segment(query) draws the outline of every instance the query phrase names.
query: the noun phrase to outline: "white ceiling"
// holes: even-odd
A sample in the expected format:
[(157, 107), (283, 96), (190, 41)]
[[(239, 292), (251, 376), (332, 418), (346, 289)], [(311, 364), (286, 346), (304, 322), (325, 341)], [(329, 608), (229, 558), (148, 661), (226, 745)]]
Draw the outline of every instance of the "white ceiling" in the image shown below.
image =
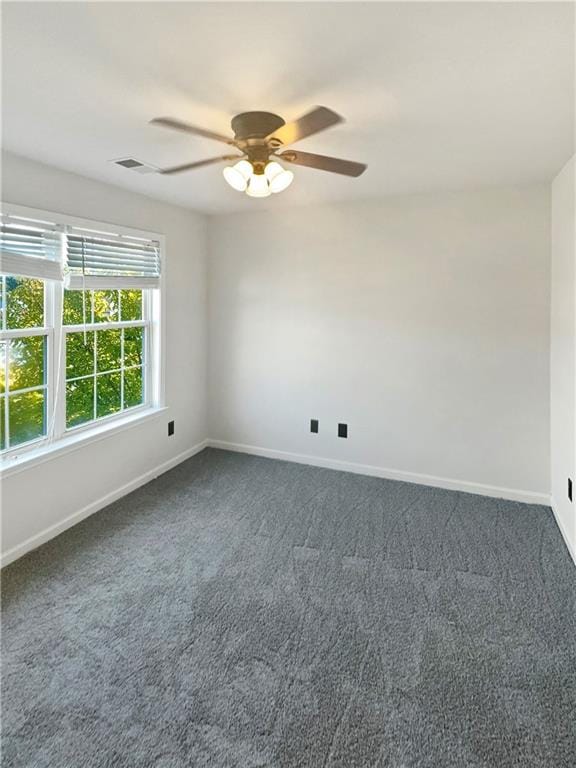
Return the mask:
[[(157, 198), (207, 212), (259, 209), (423, 191), (550, 179), (573, 152), (574, 80), (574, 8), (571, 3), (189, 3), (23, 3), (3, 3), (3, 145), (11, 151)], [(225, 146), (209, 140), (190, 137), (147, 125), (153, 116), (172, 116), (225, 133), (232, 115), (252, 108), (276, 112), (290, 120), (317, 104), (329, 106), (347, 118), (347, 123), (299, 143), (296, 148), (367, 162), (369, 170), (357, 180), (300, 167), (290, 190), (266, 200), (253, 200), (228, 188), (217, 165), (175, 177), (143, 176), (110, 164), (109, 160), (131, 156), (161, 167), (220, 155)]]

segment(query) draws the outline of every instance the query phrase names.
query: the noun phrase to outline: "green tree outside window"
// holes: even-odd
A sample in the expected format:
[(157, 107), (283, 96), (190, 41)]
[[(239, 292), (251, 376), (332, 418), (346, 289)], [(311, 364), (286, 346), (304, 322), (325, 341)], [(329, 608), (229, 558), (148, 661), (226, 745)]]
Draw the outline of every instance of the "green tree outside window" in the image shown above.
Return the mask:
[[(123, 323), (143, 321), (143, 292), (139, 290), (74, 291), (64, 290), (63, 325), (83, 328), (65, 333), (65, 381), (61, 385), (66, 387), (66, 424), (69, 428), (143, 404), (145, 397), (145, 329), (141, 327), (97, 328), (100, 323)], [(5, 450), (9, 442), (11, 448), (47, 434), (47, 333), (36, 333), (36, 335), (12, 337), (0, 340), (0, 450)], [(45, 286), (41, 280), (10, 276), (0, 278), (0, 313), (3, 331), (44, 329)]]

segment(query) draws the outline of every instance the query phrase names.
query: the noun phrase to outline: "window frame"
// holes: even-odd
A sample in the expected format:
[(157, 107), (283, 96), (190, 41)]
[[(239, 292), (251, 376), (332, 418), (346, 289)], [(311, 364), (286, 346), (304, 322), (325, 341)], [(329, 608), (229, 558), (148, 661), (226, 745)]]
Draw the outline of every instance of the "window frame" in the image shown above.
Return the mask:
[[(53, 450), (73, 438), (75, 443), (83, 438), (87, 441), (92, 437), (99, 440), (104, 430), (121, 428), (123, 424), (139, 423), (138, 416), (144, 418), (165, 407), (165, 310), (166, 252), (165, 237), (160, 233), (18, 205), (2, 202), (1, 207), (2, 213), (51, 222), (62, 227), (76, 227), (104, 234), (124, 235), (158, 241), (161, 266), (159, 288), (142, 290), (142, 320), (86, 323), (90, 331), (139, 326), (146, 327), (144, 357), (144, 404), (136, 406), (71, 427), (66, 428), (66, 338), (68, 333), (84, 329), (84, 324), (65, 326), (62, 321), (62, 309), (65, 287), (63, 282), (44, 280), (44, 325), (42, 329), (11, 329), (1, 333), (2, 340), (20, 336), (44, 335), (47, 339), (45, 385), (47, 435), (7, 449), (0, 454), (0, 464), (6, 469), (16, 459), (25, 458), (26, 454), (37, 456), (43, 452)], [(61, 259), (65, 258), (65, 232), (61, 236)]]
[[(48, 281), (40, 280), (43, 284), (43, 325), (23, 328), (3, 328), (6, 324), (7, 300), (7, 293), (3, 295), (2, 315), (0, 322), (0, 342), (6, 343), (4, 364), (5, 368), (5, 390), (0, 399), (0, 406), (4, 412), (5, 427), (9, 445), (10, 441), (10, 435), (8, 413), (10, 396), (43, 390), (46, 426), (48, 423), (48, 415), (53, 395), (50, 379), (50, 358), (53, 341), (53, 330), (47, 321), (47, 315), (48, 301), (47, 297)], [(45, 354), (46, 369), (44, 373), (44, 384), (14, 390), (10, 389), (9, 381), (10, 359), (10, 348), (12, 339), (41, 337), (46, 339)], [(0, 459), (4, 459), (27, 450), (30, 447), (34, 448), (43, 444), (47, 439), (45, 435), (20, 443), (12, 448), (9, 446), (0, 452)], [(4, 275), (0, 275), (0, 282), (4, 283)]]
[[(150, 396), (153, 373), (150, 362), (151, 352), (150, 331), (151, 319), (149, 310), (150, 298), (150, 290), (142, 290), (142, 316), (141, 320), (91, 322), (86, 324), (86, 329), (88, 333), (110, 330), (117, 330), (135, 328), (144, 328), (143, 361), (140, 367), (144, 369), (143, 388), (143, 403), (127, 409), (123, 408), (117, 412), (100, 417), (96, 416), (90, 420), (70, 427), (66, 426), (66, 393), (63, 394), (64, 402), (63, 413), (59, 415), (62, 420), (60, 424), (56, 424), (59, 433), (67, 435), (89, 429), (96, 424), (119, 418), (129, 412), (133, 413), (151, 407)], [(60, 362), (60, 374), (61, 386), (65, 391), (68, 381), (89, 378), (96, 380), (98, 375), (113, 372), (121, 372), (137, 366), (121, 367), (112, 371), (98, 371), (95, 356), (93, 372), (84, 376), (68, 380), (66, 376), (66, 358), (67, 338), (70, 333), (83, 333), (85, 325), (81, 324), (67, 325), (62, 324), (63, 348), (62, 358)], [(94, 396), (94, 412), (97, 407), (97, 397)]]

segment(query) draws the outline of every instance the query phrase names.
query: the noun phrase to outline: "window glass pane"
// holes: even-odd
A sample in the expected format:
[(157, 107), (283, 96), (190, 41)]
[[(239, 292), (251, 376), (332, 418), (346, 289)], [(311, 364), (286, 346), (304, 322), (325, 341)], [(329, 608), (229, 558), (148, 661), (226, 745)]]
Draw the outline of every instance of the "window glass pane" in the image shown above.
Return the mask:
[(0, 342), (0, 393), (3, 393), (5, 391), (6, 369), (6, 364), (7, 342), (2, 341), (4, 342)]
[(93, 291), (94, 315), (94, 322), (111, 322), (119, 320), (119, 292), (116, 290), (109, 290), (105, 291)]
[(94, 371), (94, 332), (88, 332), (86, 335), (86, 345), (84, 342), (84, 332), (74, 332), (66, 335), (66, 376), (68, 380), (77, 377), (92, 374)]
[(110, 371), (121, 367), (121, 330), (106, 330), (97, 332), (97, 367), (98, 371)]
[(5, 397), (0, 395), (0, 450), (4, 450), (6, 446), (5, 439), (6, 441), (5, 432)]
[(124, 408), (130, 408), (142, 404), (144, 399), (144, 368), (132, 368), (124, 372)]
[(96, 406), (98, 419), (121, 410), (121, 375), (119, 371), (118, 373), (105, 374), (97, 376), (97, 402)]
[[(92, 322), (92, 292), (89, 290), (84, 291), (76, 290), (64, 290), (63, 315), (63, 321), (64, 325), (78, 325)], [(84, 319), (83, 296), (85, 297), (85, 310), (86, 316)]]
[(134, 365), (143, 365), (144, 328), (130, 328), (124, 330), (124, 366), (127, 367)]
[(3, 312), (5, 301), (5, 278), (2, 276), (0, 276), (0, 329), (5, 330), (4, 319), (4, 310)]
[(9, 421), (10, 445), (14, 446), (38, 438), (45, 434), (45, 399), (44, 390), (13, 395), (9, 396)]
[(41, 280), (8, 276), (6, 280), (6, 324), (8, 329), (35, 327), (44, 327), (44, 286)]
[(134, 320), (138, 320), (142, 319), (142, 290), (121, 290), (121, 318), (123, 321)]
[(77, 380), (73, 382), (69, 382), (66, 387), (66, 426), (69, 428), (90, 421), (94, 418), (94, 377)]
[(35, 336), (12, 339), (9, 346), (9, 386), (12, 391), (31, 387), (42, 386), (45, 382), (45, 360), (46, 336)]

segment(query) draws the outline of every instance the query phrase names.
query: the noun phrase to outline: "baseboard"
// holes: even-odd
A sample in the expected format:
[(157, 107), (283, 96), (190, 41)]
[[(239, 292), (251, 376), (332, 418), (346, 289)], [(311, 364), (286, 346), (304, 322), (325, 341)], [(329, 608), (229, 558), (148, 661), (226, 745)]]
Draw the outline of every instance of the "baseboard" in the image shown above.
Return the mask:
[[(0, 568), (5, 566), (48, 541), (74, 525), (198, 453), (206, 447), (211, 447), (314, 466), (430, 486), (533, 504), (550, 505), (551, 501), (547, 494), (505, 488), (374, 466), (289, 452), (218, 440), (210, 439), (203, 441), (100, 498), (69, 516), (4, 553), (0, 558)], [(568, 539), (552, 502), (555, 518), (571, 555), (576, 564), (576, 554)]]
[(551, 499), (551, 507), (558, 527), (560, 531), (566, 546), (568, 550), (575, 565), (576, 565), (576, 547), (570, 540), (560, 517), (558, 513), (554, 498), (553, 496)]
[(411, 472), (307, 455), (212, 439), (208, 439), (207, 443), (209, 447), (250, 454), (270, 458), (360, 474), (407, 482), (463, 492), (533, 504), (549, 506), (550, 498), (548, 494), (505, 488)]
[(105, 495), (62, 520), (28, 539), (4, 553), (0, 558), (0, 567), (4, 567), (30, 551), (35, 549), (79, 522), (124, 496), (142, 486), (206, 448), (209, 441), (205, 440), (169, 460), (159, 465), (113, 491)]

